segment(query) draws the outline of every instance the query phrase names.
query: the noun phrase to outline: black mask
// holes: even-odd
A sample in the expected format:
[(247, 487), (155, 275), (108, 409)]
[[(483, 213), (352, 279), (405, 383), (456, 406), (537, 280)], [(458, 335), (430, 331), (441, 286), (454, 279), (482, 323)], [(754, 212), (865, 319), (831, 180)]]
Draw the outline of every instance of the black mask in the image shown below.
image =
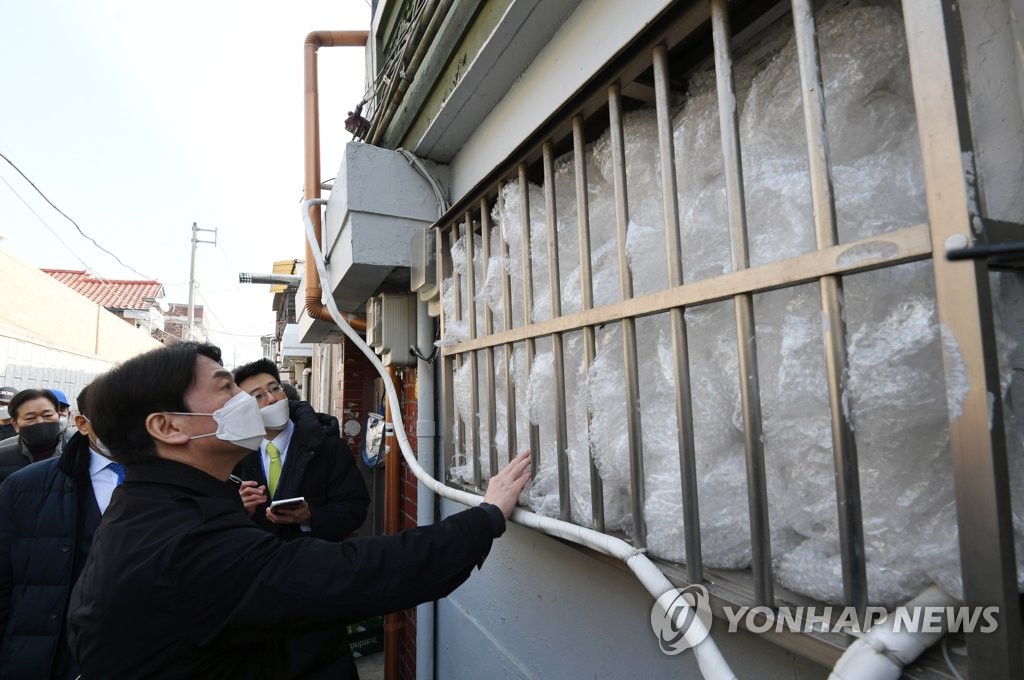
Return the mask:
[(19, 434), (22, 441), (27, 448), (32, 451), (40, 451), (48, 448), (52, 449), (55, 445), (60, 432), (60, 422), (43, 422), (20, 428)]

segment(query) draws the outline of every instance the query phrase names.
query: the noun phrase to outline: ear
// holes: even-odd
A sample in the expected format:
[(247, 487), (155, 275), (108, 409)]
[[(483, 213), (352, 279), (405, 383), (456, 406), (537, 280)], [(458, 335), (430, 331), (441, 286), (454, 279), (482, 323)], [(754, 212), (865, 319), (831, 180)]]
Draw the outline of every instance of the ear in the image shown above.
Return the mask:
[(74, 423), (79, 433), (87, 437), (90, 433), (90, 429), (89, 420), (81, 414), (74, 415)]
[(154, 441), (179, 446), (187, 444), (190, 438), (189, 434), (182, 430), (178, 417), (164, 413), (151, 413), (146, 420), (146, 427), (147, 431)]
[(20, 427), (18, 423), (16, 418), (12, 418), (10, 422), (10, 423), (13, 427), (15, 433), (19, 433), (21, 428)]

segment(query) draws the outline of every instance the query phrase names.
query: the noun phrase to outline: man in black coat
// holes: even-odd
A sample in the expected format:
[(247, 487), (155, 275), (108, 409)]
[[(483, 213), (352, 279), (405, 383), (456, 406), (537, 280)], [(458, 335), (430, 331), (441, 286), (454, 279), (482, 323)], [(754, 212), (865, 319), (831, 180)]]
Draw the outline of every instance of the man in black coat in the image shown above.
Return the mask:
[(94, 429), (128, 471), (97, 531), (88, 561), (72, 595), (69, 618), (71, 647), (86, 680), (101, 678), (281, 678), (287, 671), (287, 640), (307, 631), (404, 609), (449, 594), (483, 562), (494, 538), (500, 536), (529, 475), (530, 454), (526, 451), (490, 480), (484, 502), (431, 526), (412, 528), (396, 535), (331, 542), (310, 537), (286, 542), (256, 527), (245, 513), (237, 488), (227, 481), (233, 469), (266, 434), (255, 399), (240, 391), (221, 364), (217, 347), (182, 342), (132, 358), (96, 380), (90, 388), (98, 411)]
[(13, 473), (0, 487), (0, 679), (74, 679), (80, 671), (69, 653), (65, 621), (71, 590), (86, 561), (94, 533), (119, 478), (118, 465), (102, 454), (103, 446), (91, 430), (86, 387), (78, 397), (77, 431), (62, 454), (27, 466)]
[[(240, 494), (247, 511), (259, 527), (286, 540), (309, 536), (337, 542), (357, 530), (365, 518), (369, 501), (369, 494), (348, 447), (340, 438), (338, 422), (335, 417), (315, 412), (306, 402), (287, 400), (276, 365), (266, 358), (235, 368), (235, 383), (257, 401), (267, 433), (259, 448), (251, 453), (236, 467), (234, 474), (241, 479)], [(339, 624), (293, 639), (289, 651), (289, 672), (286, 677), (322, 677), (334, 680), (356, 680), (358, 675), (347, 641), (346, 626)], [(270, 508), (270, 501), (298, 497), (305, 499), (291, 508)]]
[(59, 407), (57, 399), (50, 390), (24, 389), (15, 394), (8, 405), (11, 422), (17, 435), (0, 442), (0, 482), (12, 473), (34, 462), (50, 458), (62, 451), (61, 428), (59, 420)]
[[(348, 447), (341, 439), (338, 422), (335, 417), (315, 412), (305, 401), (288, 401), (282, 387), (277, 367), (266, 358), (235, 368), (234, 379), (239, 388), (256, 398), (267, 433), (259, 448), (244, 459), (233, 473), (243, 480), (240, 490), (244, 505), (256, 524), (287, 541), (307, 535), (337, 542), (357, 530), (364, 521), (369, 503), (369, 494)], [(293, 508), (269, 508), (270, 500), (304, 497), (304, 501)]]

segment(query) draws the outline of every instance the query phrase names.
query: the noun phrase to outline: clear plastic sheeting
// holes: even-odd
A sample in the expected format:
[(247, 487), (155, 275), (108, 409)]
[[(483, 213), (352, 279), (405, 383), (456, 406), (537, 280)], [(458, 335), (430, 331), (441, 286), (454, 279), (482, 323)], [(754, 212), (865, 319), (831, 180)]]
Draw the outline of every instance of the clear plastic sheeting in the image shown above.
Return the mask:
[[(958, 598), (961, 592), (947, 405), (946, 389), (931, 263), (921, 262), (844, 277), (849, 382), (842, 404), (853, 419), (859, 460), (869, 595), (872, 604), (892, 605), (905, 601), (933, 582)], [(842, 601), (843, 590), (821, 301), (817, 284), (809, 284), (755, 295), (755, 318), (772, 549), (776, 579), (785, 587), (827, 602)], [(831, 4), (817, 15), (840, 242), (855, 241), (928, 221), (901, 15), (896, 3), (863, 1)], [(777, 261), (816, 249), (795, 42), (788, 16), (736, 49), (735, 66), (751, 266)], [(709, 567), (742, 568), (751, 560), (744, 439), (733, 302), (725, 301), (686, 309), (703, 559)], [(565, 335), (565, 370), (572, 521), (591, 527), (590, 454), (603, 481), (606, 531), (632, 531), (622, 326), (615, 322), (596, 328), (597, 355), (589, 370), (584, 361), (581, 331)], [(714, 72), (693, 73), (685, 100), (672, 115), (685, 283), (731, 272), (728, 220)], [(675, 398), (675, 367), (667, 313), (637, 320), (647, 543), (649, 553), (671, 561), (685, 561)], [(496, 444), (504, 456), (510, 427), (515, 427), (519, 448), (527, 448), (530, 422), (541, 428), (538, 472), (524, 499), (539, 515), (556, 516), (559, 510), (551, 342), (540, 338), (530, 367), (522, 342), (513, 351), (516, 423), (508, 423), (502, 349), (495, 350)], [(667, 285), (658, 140), (654, 112), (640, 109), (623, 117), (629, 206), (627, 255), (635, 296), (659, 291)], [(489, 304), (497, 324), (502, 317), (502, 274), (510, 276), (513, 327), (522, 327), (524, 317), (521, 200), (519, 182), (509, 182), (492, 212), (492, 250), (486, 283), (477, 251), (478, 329), (482, 329), (482, 308)], [(586, 148), (595, 307), (620, 302), (611, 145), (607, 132)], [(1021, 281), (1005, 277), (994, 289), (1016, 532), (1024, 537), (1024, 443), (1022, 398), (1011, 400), (1012, 356), (1022, 363), (1014, 338), (1024, 327)], [(554, 162), (562, 313), (581, 310), (579, 247), (572, 153)], [(529, 185), (530, 258), (533, 290), (532, 322), (551, 318), (546, 216), (542, 186)], [(455, 374), (455, 418), (470, 423), (468, 361)], [(456, 272), (469, 267), (463, 237), (451, 252)], [(465, 337), (465, 325), (448, 322), (444, 342), (452, 345)], [(452, 319), (454, 292), (450, 279), (441, 287), (445, 314)], [(456, 460), (455, 478), (472, 477), (464, 460)], [(498, 257), (498, 238), (507, 244), (509, 259)], [(487, 469), (487, 444), (481, 446), (483, 470)]]

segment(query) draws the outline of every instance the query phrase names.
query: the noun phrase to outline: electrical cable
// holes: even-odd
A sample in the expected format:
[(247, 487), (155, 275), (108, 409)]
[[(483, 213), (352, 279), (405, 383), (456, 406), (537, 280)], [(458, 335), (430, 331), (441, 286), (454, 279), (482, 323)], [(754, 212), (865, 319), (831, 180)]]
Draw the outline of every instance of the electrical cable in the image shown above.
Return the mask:
[(53, 208), (75, 226), (79, 233), (102, 251), (109, 255), (122, 266), (130, 270), (144, 279), (149, 280), (155, 280), (123, 262), (119, 257), (101, 245), (94, 239), (83, 231), (77, 222), (64, 212), (50, 200), (28, 176), (12, 161), (0, 151), (0, 157), (10, 165), (30, 186)]
[(0, 181), (2, 181), (51, 234), (73, 255), (86, 270), (94, 270), (88, 265), (55, 231), (36, 211), (4, 177), (0, 176)]

